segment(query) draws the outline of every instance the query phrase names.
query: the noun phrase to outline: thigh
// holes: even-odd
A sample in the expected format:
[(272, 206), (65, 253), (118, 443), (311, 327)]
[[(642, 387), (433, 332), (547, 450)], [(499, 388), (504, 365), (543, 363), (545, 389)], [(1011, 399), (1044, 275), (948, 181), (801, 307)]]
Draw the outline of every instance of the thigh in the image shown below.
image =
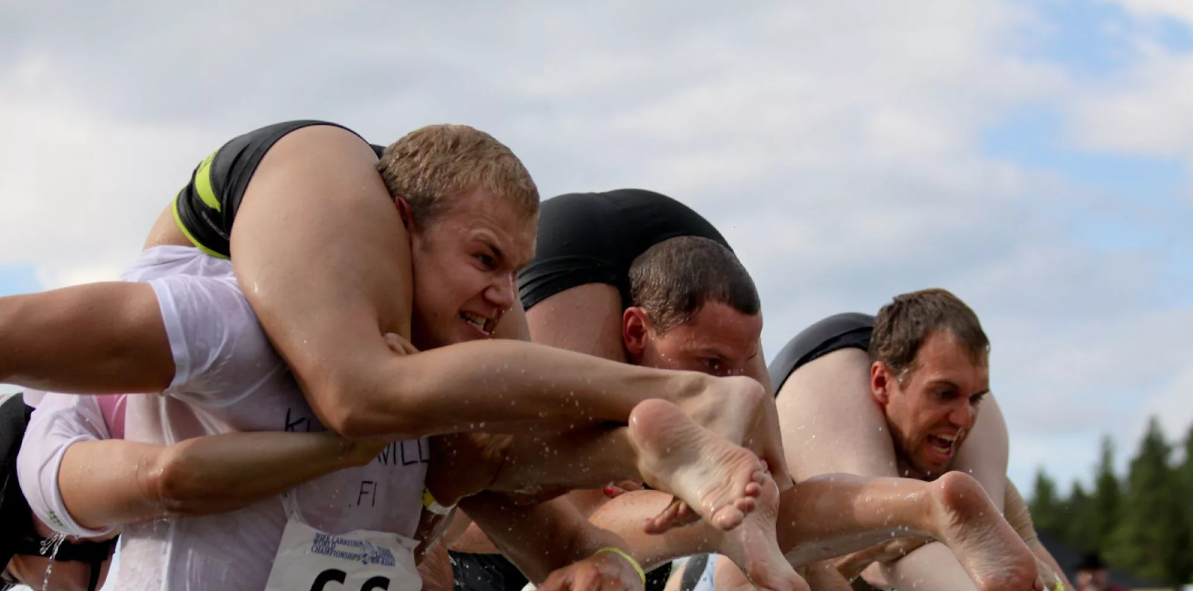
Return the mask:
[[(231, 253), (238, 280), (268, 336), (310, 394), (338, 372), (366, 371), (368, 366), (391, 356), (381, 337), (386, 331), (410, 338), (412, 299), (409, 236), (376, 169), (376, 157), (371, 147), (346, 129), (317, 125), (292, 132), (273, 145), (256, 170), (246, 190), (231, 235)], [(313, 399), (315, 411), (325, 410)]]
[(790, 375), (782, 386), (776, 399), (786, 457), (796, 481), (822, 474), (839, 472), (872, 476), (895, 476), (896, 472), (894, 451), (883, 413), (871, 394), (869, 384), (870, 360), (866, 352), (853, 347), (832, 352), (804, 365)]
[(951, 469), (969, 473), (981, 484), (990, 498), (999, 509), (1003, 510), (1004, 506), (1009, 450), (1009, 439), (1005, 420), (993, 394), (988, 394), (982, 401), (974, 427), (959, 449)]
[(525, 313), (531, 338), (533, 342), (622, 362), (626, 361), (622, 332), (623, 307), (620, 295), (616, 287), (602, 283), (590, 283), (563, 291), (545, 298)]

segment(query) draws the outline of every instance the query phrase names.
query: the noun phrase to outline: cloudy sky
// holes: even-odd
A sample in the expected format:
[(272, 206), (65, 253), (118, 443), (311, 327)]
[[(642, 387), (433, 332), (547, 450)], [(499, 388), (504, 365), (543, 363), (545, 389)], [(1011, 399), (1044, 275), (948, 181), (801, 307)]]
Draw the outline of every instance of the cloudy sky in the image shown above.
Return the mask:
[(1171, 438), (1186, 433), (1193, 419), (1193, 251), (1190, 170), (1193, 159), (1193, 5), (1184, 0), (948, 0), (749, 3), (525, 2), (457, 3), (291, 2), (122, 3), (109, 11), (87, 2), (3, 2), (0, 12), (0, 296), (111, 278), (134, 257), (151, 222), (185, 181), (196, 163), (227, 139), (263, 124), (294, 118), (322, 118), (348, 125), (377, 143), (389, 143), (414, 127), (437, 122), (469, 123), (508, 143), (533, 171), (543, 195), (638, 186), (674, 195), (710, 218), (729, 238), (760, 285), (766, 318), (764, 344), (771, 355), (800, 329), (831, 312), (874, 311), (895, 293), (933, 286), (950, 288), (976, 309), (993, 341), (992, 382), (1012, 433), (1011, 475), (1026, 486), (1040, 464), (1063, 481), (1088, 477), (1103, 433), (1132, 449), (1149, 415), (1158, 413)]

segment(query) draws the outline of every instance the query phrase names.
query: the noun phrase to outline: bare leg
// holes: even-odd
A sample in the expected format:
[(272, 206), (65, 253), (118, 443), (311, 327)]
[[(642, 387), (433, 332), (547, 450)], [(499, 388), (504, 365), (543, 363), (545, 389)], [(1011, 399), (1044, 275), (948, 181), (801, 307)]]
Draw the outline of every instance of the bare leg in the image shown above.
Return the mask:
[(614, 286), (598, 283), (593, 283), (575, 287), (555, 294), (543, 300), (525, 313), (531, 338), (534, 342), (617, 361), (627, 362), (622, 333), (623, 307), (620, 294)]
[[(799, 566), (872, 547), (896, 537), (932, 537), (948, 546), (929, 544), (957, 557), (952, 559), (964, 583), (984, 590), (1029, 589), (1035, 579), (1034, 558), (1011, 527), (1002, 519), (974, 479), (962, 473), (949, 473), (932, 483), (906, 479), (884, 478), (875, 479), (846, 475), (827, 475), (803, 482), (780, 497), (777, 539), (789, 562)], [(755, 581), (780, 570), (774, 561), (751, 561), (758, 556), (766, 557), (765, 551), (745, 535), (746, 527), (724, 533), (702, 525), (670, 531), (660, 537), (635, 533), (632, 514), (645, 515), (667, 501), (664, 496), (647, 491), (622, 495), (593, 516), (594, 523), (623, 535), (648, 563), (696, 553), (715, 551), (726, 555)]]
[(803, 366), (788, 378), (778, 393), (777, 402), (785, 452), (793, 467), (793, 476), (798, 482), (820, 474), (840, 473), (873, 476), (899, 476), (890, 436), (884, 415), (871, 395), (868, 381), (870, 361), (867, 352), (856, 349), (845, 349), (832, 353)]
[[(630, 416), (630, 428), (586, 428), (561, 435), (523, 436), (510, 439), (481, 435), (461, 435), (439, 438), (433, 443), (436, 460), (428, 477), (428, 485), (441, 503), (454, 503), (458, 497), (484, 490), (534, 495), (571, 488), (600, 487), (612, 481), (642, 479), (659, 489), (674, 493), (695, 508), (695, 513), (723, 529), (733, 529), (755, 508), (765, 470), (758, 458), (743, 448), (730, 443), (693, 423), (678, 407), (665, 401), (651, 400), (638, 405)], [(668, 528), (679, 515), (672, 509), (647, 524), (654, 532)], [(773, 501), (770, 522), (773, 531)]]
[(1009, 437), (1005, 421), (994, 395), (987, 395), (982, 402), (974, 427), (962, 446), (958, 450), (951, 469), (971, 474), (980, 483), (1000, 511), (1005, 511), (1004, 503), (1009, 451)]

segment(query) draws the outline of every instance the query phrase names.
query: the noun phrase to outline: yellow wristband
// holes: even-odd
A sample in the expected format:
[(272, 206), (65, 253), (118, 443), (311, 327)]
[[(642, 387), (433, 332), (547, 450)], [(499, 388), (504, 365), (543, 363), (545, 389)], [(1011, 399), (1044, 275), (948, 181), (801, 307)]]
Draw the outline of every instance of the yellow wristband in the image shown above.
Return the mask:
[(1057, 585), (1055, 591), (1065, 591), (1065, 587), (1063, 581), (1060, 581), (1058, 577)]
[(628, 561), (639, 575), (642, 583), (645, 584), (646, 579), (644, 570), (638, 562), (634, 558), (624, 551), (616, 547), (605, 547), (596, 551), (593, 556), (606, 552), (617, 554)]

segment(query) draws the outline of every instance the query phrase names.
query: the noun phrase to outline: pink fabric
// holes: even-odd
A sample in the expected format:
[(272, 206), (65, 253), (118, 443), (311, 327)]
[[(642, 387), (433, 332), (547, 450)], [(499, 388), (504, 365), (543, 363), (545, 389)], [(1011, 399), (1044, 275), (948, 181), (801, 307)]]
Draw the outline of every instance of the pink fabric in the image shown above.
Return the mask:
[(112, 439), (124, 439), (125, 411), (125, 401), (126, 395), (106, 395), (96, 396), (99, 403), (103, 418)]

